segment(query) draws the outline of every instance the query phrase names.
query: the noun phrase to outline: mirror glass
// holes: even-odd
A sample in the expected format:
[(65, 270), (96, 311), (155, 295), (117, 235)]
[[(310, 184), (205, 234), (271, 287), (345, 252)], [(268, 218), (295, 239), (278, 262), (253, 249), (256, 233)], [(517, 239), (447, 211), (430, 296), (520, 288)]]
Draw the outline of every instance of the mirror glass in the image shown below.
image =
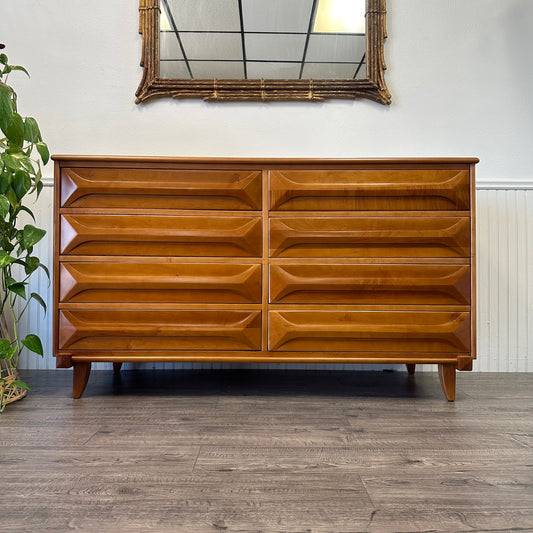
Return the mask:
[(205, 79), (210, 78), (243, 80), (264, 79), (320, 80), (324, 79), (363, 80), (367, 78), (365, 24), (366, 0), (160, 0), (159, 21), (159, 77), (163, 79)]
[(137, 105), (155, 97), (198, 98), (213, 102), (234, 101), (283, 101), (322, 102), (328, 99), (370, 99), (381, 104), (390, 105), (391, 97), (386, 86), (384, 75), (385, 68), (384, 43), (386, 36), (386, 0), (139, 0), (139, 31), (143, 37), (141, 60), (143, 75), (135, 96)]

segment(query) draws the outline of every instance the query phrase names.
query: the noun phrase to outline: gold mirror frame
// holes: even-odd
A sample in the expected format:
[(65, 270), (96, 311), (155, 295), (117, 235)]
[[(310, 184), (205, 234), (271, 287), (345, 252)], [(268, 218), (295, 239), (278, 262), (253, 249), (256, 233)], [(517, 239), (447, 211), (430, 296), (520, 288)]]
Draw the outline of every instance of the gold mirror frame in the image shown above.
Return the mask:
[(159, 77), (159, 0), (140, 0), (139, 13), (139, 32), (143, 38), (141, 64), (144, 70), (142, 79), (136, 93), (136, 103), (138, 104), (154, 97), (191, 98), (202, 98), (207, 101), (323, 101), (330, 98), (350, 99), (367, 98), (382, 104), (390, 104), (391, 98), (386, 86), (384, 78), (385, 63), (383, 49), (386, 36), (386, 0), (366, 0), (366, 59), (367, 79), (300, 79), (165, 79)]

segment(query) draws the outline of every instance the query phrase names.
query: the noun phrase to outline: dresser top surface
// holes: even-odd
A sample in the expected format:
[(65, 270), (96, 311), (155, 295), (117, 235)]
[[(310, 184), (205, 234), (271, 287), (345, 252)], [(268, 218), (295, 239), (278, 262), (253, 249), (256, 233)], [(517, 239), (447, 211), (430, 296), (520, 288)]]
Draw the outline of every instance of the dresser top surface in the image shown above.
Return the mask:
[(319, 167), (368, 166), (405, 165), (465, 165), (478, 163), (480, 159), (473, 157), (430, 157), (392, 158), (247, 158), (199, 157), (140, 156), (94, 155), (80, 155), (54, 154), (51, 159), (63, 164), (132, 165), (144, 165), (148, 164), (165, 165), (219, 165), (228, 166), (235, 165), (261, 168), (278, 167), (315, 166)]

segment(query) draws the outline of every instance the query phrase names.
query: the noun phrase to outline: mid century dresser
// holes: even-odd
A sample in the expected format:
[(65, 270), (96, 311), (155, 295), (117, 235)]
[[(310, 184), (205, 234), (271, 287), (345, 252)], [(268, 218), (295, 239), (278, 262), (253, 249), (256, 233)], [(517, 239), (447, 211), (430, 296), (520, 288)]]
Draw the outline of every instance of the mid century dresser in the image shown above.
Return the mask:
[(200, 159), (55, 155), (54, 350), (58, 367), (74, 367), (73, 395), (80, 398), (87, 384), (92, 362), (114, 362), (116, 371), (123, 362), (200, 362), (405, 363), (412, 374), (416, 364), (437, 364), (443, 390), (448, 400), (455, 400), (455, 370), (471, 370), (475, 351), (474, 166), (478, 159)]

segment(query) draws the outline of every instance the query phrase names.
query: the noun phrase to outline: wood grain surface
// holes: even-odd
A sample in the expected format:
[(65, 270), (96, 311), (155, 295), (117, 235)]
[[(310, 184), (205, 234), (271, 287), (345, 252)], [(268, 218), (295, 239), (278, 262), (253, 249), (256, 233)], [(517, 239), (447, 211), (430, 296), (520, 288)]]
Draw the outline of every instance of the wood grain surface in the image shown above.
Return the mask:
[(442, 402), (437, 373), (367, 372), (276, 370), (207, 370), (167, 371), (133, 370), (127, 362), (121, 374), (94, 370), (82, 400), (71, 400), (71, 370), (24, 371), (22, 377), (32, 384), (33, 392), (0, 415), (0, 462), (3, 479), (10, 481), (0, 501), (3, 532), (57, 532), (70, 531), (116, 533), (294, 533), (531, 532), (533, 528), (533, 411), (533, 374), (458, 374), (457, 403)]
[(350, 171), (334, 170), (303, 170), (271, 171), (271, 188), (270, 199), (272, 210), (355, 210), (469, 210), (470, 178), (468, 170), (446, 170), (442, 169), (420, 170), (408, 168), (389, 171), (383, 170), (354, 170)]
[(262, 205), (261, 194), (262, 183), (260, 171), (194, 170), (163, 170), (155, 168), (149, 170), (116, 168), (85, 168), (64, 168), (61, 173), (61, 208), (106, 208), (191, 209), (207, 209), (260, 210)]
[(141, 359), (145, 351), (159, 350), (261, 350), (261, 311), (215, 310), (181, 310), (177, 311), (155, 310), (121, 310), (107, 311), (73, 309), (60, 311), (59, 318), (60, 324), (59, 349), (72, 351), (81, 350), (98, 351), (125, 350), (127, 355), (138, 355)]
[(470, 345), (470, 313), (454, 312), (350, 311), (325, 311), (321, 310), (303, 311), (269, 311), (269, 350), (280, 350), (308, 352), (312, 350), (330, 352), (341, 351), (390, 353), (395, 351), (405, 352), (406, 356), (417, 352), (427, 354), (429, 358), (434, 353), (467, 353)]
[(470, 305), (470, 267), (466, 265), (396, 265), (312, 264), (270, 265), (269, 291), (270, 289), (270, 303), (332, 304), (382, 304), (403, 305), (407, 304), (448, 305)]
[(142, 256), (230, 256), (261, 257), (261, 219), (257, 217), (222, 217), (216, 216), (206, 217), (142, 215), (66, 215), (61, 216), (61, 236), (60, 253), (73, 255)]
[(59, 293), (61, 303), (133, 303), (137, 304), (156, 303), (261, 303), (261, 265), (257, 264), (169, 263), (155, 262), (151, 263), (91, 262), (64, 262), (60, 264)]
[(444, 258), (442, 257), (467, 258), (470, 254), (470, 220), (466, 217), (364, 217), (354, 216), (350, 218), (328, 217), (309, 216), (292, 218), (271, 218), (270, 223), (270, 257), (334, 257), (338, 258), (371, 257), (387, 258), (391, 257)]

